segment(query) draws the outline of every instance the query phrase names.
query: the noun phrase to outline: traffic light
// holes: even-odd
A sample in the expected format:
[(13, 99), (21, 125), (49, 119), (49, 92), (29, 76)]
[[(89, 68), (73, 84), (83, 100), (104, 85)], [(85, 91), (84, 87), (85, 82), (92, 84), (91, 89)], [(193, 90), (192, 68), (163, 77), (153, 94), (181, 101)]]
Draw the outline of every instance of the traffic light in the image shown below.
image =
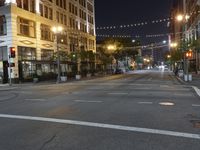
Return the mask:
[(10, 58), (15, 58), (15, 54), (16, 50), (15, 47), (10, 47)]
[(188, 52), (186, 52), (186, 58), (191, 58), (192, 56), (192, 52), (190, 51)]

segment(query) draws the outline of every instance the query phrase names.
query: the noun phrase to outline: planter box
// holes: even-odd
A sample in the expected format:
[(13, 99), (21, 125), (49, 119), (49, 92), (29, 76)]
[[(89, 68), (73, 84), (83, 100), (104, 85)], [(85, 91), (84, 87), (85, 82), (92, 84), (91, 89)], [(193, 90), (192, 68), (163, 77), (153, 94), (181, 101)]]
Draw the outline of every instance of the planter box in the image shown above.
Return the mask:
[(91, 76), (91, 74), (89, 73), (86, 75), (89, 79)]
[(61, 82), (66, 82), (67, 81), (67, 77), (65, 76), (61, 76)]
[(36, 83), (40, 80), (38, 78), (33, 78), (33, 83)]
[(81, 79), (81, 75), (76, 75), (76, 80), (80, 80)]

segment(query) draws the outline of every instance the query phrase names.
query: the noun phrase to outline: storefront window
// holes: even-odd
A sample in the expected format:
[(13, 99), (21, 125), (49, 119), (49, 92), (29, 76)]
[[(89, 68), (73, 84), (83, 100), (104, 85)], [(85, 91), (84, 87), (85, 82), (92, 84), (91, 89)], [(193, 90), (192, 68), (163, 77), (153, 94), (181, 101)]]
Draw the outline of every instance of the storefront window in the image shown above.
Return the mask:
[(41, 51), (41, 60), (52, 60), (53, 59), (54, 51), (53, 50), (43, 49)]
[(27, 47), (20, 47), (19, 45), (18, 50), (18, 56), (19, 60), (36, 60), (36, 49), (35, 48)]
[(8, 59), (7, 51), (7, 47), (5, 45), (4, 47), (0, 47), (0, 61), (7, 61)]
[(22, 68), (23, 78), (26, 78), (24, 79), (28, 78), (32, 78), (33, 74), (35, 74), (36, 70), (36, 65), (34, 63), (26, 61), (22, 61)]

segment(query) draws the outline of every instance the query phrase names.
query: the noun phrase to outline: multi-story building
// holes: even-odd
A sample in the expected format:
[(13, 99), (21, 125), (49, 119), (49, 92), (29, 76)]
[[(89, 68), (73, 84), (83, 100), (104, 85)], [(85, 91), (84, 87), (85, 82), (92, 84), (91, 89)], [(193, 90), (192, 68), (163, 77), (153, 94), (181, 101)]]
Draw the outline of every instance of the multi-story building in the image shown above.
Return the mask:
[[(72, 59), (65, 59), (68, 54), (82, 50), (91, 51), (96, 52), (95, 22), (94, 5), (94, 0), (0, 0), (0, 78), (2, 78), (4, 82), (7, 82), (9, 77), (16, 81), (22, 81), (33, 78), (34, 73), (42, 77), (48, 74), (57, 74), (56, 55), (58, 49), (64, 56), (60, 58), (61, 62), (61, 72), (70, 72), (73, 67)], [(62, 26), (63, 30), (57, 37), (51, 29), (55, 26)], [(9, 58), (9, 53), (11, 47), (14, 47), (16, 51), (16, 58)], [(11, 73), (8, 64), (9, 61), (15, 64), (15, 65), (11, 67)], [(59, 40), (54, 40), (56, 36)]]
[(189, 58), (190, 66), (192, 71), (200, 71), (200, 0), (184, 0), (184, 15), (188, 15), (189, 17), (185, 24), (185, 38), (191, 46), (190, 45), (190, 50), (194, 51), (193, 52), (192, 55), (193, 53), (192, 57)]
[[(175, 48), (175, 50), (180, 49), (182, 53), (182, 63), (184, 71), (185, 74), (188, 71), (187, 66), (189, 66), (189, 71), (194, 72), (198, 72), (200, 69), (200, 55), (199, 51), (200, 47), (200, 38), (199, 40), (200, 32), (200, 0), (174, 0), (174, 4), (171, 11), (171, 17), (172, 19), (170, 28), (171, 30), (171, 41), (177, 43), (178, 47)], [(192, 51), (192, 56), (188, 57), (185, 55), (189, 52), (187, 51)], [(181, 20), (177, 20), (177, 16), (179, 16), (182, 18), (178, 18)], [(173, 50), (173, 49), (174, 48), (170, 49)]]

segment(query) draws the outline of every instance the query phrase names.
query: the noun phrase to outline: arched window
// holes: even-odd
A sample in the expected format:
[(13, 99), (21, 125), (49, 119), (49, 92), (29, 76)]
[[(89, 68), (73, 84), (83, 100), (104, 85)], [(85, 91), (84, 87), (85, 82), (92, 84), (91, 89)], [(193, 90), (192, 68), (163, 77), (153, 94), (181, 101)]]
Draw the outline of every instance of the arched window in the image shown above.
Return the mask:
[(2, 35), (6, 35), (7, 31), (6, 33), (6, 20), (5, 16), (0, 16), (0, 37)]

